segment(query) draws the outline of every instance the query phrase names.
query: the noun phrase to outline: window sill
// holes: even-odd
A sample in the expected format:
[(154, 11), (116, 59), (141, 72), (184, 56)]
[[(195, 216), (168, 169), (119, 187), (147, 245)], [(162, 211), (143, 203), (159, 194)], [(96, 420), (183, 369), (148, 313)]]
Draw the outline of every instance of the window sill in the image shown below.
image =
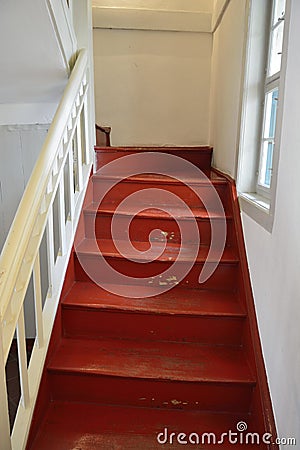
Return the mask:
[(243, 193), (239, 193), (239, 201), (241, 210), (269, 232), (273, 231), (272, 230), (273, 224), (273, 217), (270, 200), (256, 193)]

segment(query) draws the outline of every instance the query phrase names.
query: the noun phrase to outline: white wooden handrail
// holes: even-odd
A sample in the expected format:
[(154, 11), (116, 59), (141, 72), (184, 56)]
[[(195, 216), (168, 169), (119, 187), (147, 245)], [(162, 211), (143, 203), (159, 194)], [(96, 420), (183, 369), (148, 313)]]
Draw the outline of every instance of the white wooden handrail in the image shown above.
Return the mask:
[[(60, 103), (39, 157), (25, 191), (9, 233), (1, 255), (0, 266), (0, 318), (2, 318), (9, 302), (9, 296), (7, 295), (14, 285), (18, 268), (21, 262), (20, 256), (27, 245), (31, 230), (34, 223), (33, 217), (37, 214), (41, 204), (46, 187), (48, 183), (54, 161), (57, 156), (58, 148), (57, 144), (61, 139), (65, 132), (66, 124), (64, 118), (68, 116), (68, 112), (72, 109), (74, 100), (86, 69), (87, 59), (86, 51), (82, 51), (79, 55), (76, 66), (72, 72), (62, 100)], [(14, 271), (8, 271), (14, 266)], [(31, 195), (34, 191), (35, 195)]]
[[(88, 58), (86, 50), (80, 50), (78, 56), (36, 164), (21, 201), (0, 257), (0, 449), (23, 449), (25, 446), (36, 397), (59, 298), (78, 220), (92, 164), (91, 145), (93, 141), (89, 135), (89, 107), (87, 94), (89, 87)], [(16, 332), (17, 337), (21, 392), (21, 398), (12, 434), (10, 435), (5, 368), (11, 345)], [(27, 366), (26, 343), (24, 320), (24, 303), (27, 290), (31, 279), (33, 280), (33, 293), (35, 309), (36, 337), (28, 369)], [(44, 234), (46, 238), (47, 268), (41, 266), (40, 249)], [(47, 272), (48, 286), (47, 295), (42, 300), (41, 274)], [(53, 208), (56, 201), (59, 208)]]

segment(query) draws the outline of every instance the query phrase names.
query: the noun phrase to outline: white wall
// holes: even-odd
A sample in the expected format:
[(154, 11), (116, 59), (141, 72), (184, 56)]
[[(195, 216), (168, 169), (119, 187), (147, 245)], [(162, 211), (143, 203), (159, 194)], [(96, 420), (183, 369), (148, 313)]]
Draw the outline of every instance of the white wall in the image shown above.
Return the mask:
[(71, 35), (71, 31), (64, 13), (68, 13), (65, 0), (29, 0), (22, 2), (15, 0), (1, 2), (0, 25), (1, 66), (0, 77), (0, 124), (8, 124), (49, 123), (52, 119), (68, 78), (69, 70), (69, 60), (76, 49), (75, 36)]
[[(298, 446), (282, 446), (282, 448), (298, 448), (300, 440), (300, 325), (300, 285), (299, 281), (300, 259), (300, 238), (299, 234), (300, 212), (299, 185), (300, 161), (300, 137), (299, 133), (300, 113), (300, 90), (299, 86), (300, 70), (299, 36), (300, 18), (300, 1), (292, 0), (291, 23), (289, 40), (283, 118), (275, 216), (273, 229), (271, 234), (245, 214), (242, 214), (247, 251), (261, 338), (279, 437), (296, 437)], [(232, 0), (214, 37), (213, 78), (214, 87), (212, 125), (212, 141), (215, 147), (215, 165), (235, 177), (239, 138), (241, 80), (243, 76), (243, 45), (245, 33), (245, 15), (246, 0)]]
[[(48, 129), (47, 125), (13, 125), (8, 126), (0, 126), (0, 254), (9, 229), (13, 220), (27, 183), (46, 136)], [(25, 302), (25, 312), (26, 334), (29, 337), (35, 337), (35, 325), (32, 287), (30, 287)]]
[(2, 249), (5, 239), (30, 176), (46, 136), (48, 128), (47, 125), (12, 125), (10, 126), (0, 126), (0, 251)]
[(92, 0), (93, 7), (96, 6), (112, 7), (133, 8), (149, 8), (159, 10), (178, 10), (212, 12), (214, 0)]
[(92, 5), (90, 1), (82, 0), (73, 0), (70, 4), (72, 9), (73, 25), (79, 50), (80, 48), (86, 48), (88, 52), (88, 69), (87, 69), (90, 85), (88, 93), (89, 126), (90, 149), (93, 153), (93, 147), (95, 144), (95, 105), (94, 100), (95, 96), (94, 91), (94, 72), (93, 49), (93, 35), (92, 12)]
[(243, 76), (243, 65), (245, 41), (247, 28), (247, 0), (231, 0), (221, 21), (213, 37), (211, 100), (210, 133), (210, 143), (214, 148), (214, 152), (213, 157), (215, 166), (221, 170), (235, 177), (236, 173), (236, 156), (239, 145), (239, 134), (241, 99), (241, 92)]
[(211, 35), (207, 33), (197, 33), (158, 31), (94, 29), (94, 49), (96, 108), (96, 120), (99, 124), (112, 126), (112, 141), (113, 145), (187, 144), (208, 144), (208, 120), (211, 46)]
[(112, 126), (112, 144), (119, 145), (208, 144), (210, 66), (212, 38), (210, 34), (213, 0), (93, 0), (96, 119), (99, 124)]
[(272, 233), (269, 233), (246, 215), (243, 215), (243, 219), (247, 249), (265, 358), (278, 427), (279, 434), (283, 437), (293, 436), (297, 438), (297, 449), (300, 444), (300, 326), (300, 283), (299, 279), (300, 263), (300, 237), (299, 233), (300, 213), (299, 183), (300, 163), (300, 137), (299, 133), (300, 113), (300, 90), (299, 86), (300, 70), (299, 36), (300, 16), (300, 4), (298, 0), (292, 0), (292, 4), (286, 78), (278, 180), (275, 217)]

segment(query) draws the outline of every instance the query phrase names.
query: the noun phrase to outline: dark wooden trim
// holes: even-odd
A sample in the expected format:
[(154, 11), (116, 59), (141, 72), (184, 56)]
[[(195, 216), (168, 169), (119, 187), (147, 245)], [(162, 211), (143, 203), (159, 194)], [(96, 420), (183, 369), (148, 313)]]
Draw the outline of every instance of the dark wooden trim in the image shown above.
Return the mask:
[(96, 146), (109, 146), (111, 145), (110, 140), (111, 127), (103, 126), (102, 126), (95, 124), (96, 134)]
[[(216, 173), (224, 177), (228, 180), (230, 188), (230, 200), (232, 204), (233, 218), (236, 230), (237, 248), (239, 253), (242, 281), (243, 285), (242, 288), (245, 299), (245, 306), (247, 311), (249, 327), (248, 334), (250, 337), (253, 351), (249, 358), (253, 359), (255, 364), (257, 380), (257, 385), (259, 390), (259, 394), (264, 423), (264, 432), (272, 434), (272, 443), (268, 448), (279, 450), (279, 445), (275, 443), (277, 436), (277, 432), (270, 393), (268, 383), (260, 337), (251, 282), (248, 264), (241, 218), (241, 214), (238, 199), (235, 181), (229, 175), (225, 174), (217, 169), (211, 168)], [(247, 347), (247, 335), (245, 338), (245, 344)]]

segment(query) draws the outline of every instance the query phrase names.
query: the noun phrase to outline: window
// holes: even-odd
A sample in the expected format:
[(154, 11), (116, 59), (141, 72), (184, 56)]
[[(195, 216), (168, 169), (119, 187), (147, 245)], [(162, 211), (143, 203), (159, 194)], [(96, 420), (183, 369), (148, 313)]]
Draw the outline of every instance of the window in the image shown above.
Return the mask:
[(262, 136), (260, 146), (260, 154), (257, 184), (257, 192), (263, 195), (269, 196), (269, 190), (271, 186), (275, 140), (276, 123), (279, 89), (283, 41), (284, 22), (285, 14), (285, 0), (273, 0), (272, 13), (269, 38), (268, 53), (264, 91), (264, 110), (263, 117)]
[(242, 210), (270, 232), (273, 224), (281, 132), (282, 109), (286, 60), (287, 33), (290, 4), (290, 0), (272, 0), (266, 1), (250, 0), (249, 23), (245, 68), (244, 92), (242, 108), (239, 159), (238, 163), (237, 186)]

